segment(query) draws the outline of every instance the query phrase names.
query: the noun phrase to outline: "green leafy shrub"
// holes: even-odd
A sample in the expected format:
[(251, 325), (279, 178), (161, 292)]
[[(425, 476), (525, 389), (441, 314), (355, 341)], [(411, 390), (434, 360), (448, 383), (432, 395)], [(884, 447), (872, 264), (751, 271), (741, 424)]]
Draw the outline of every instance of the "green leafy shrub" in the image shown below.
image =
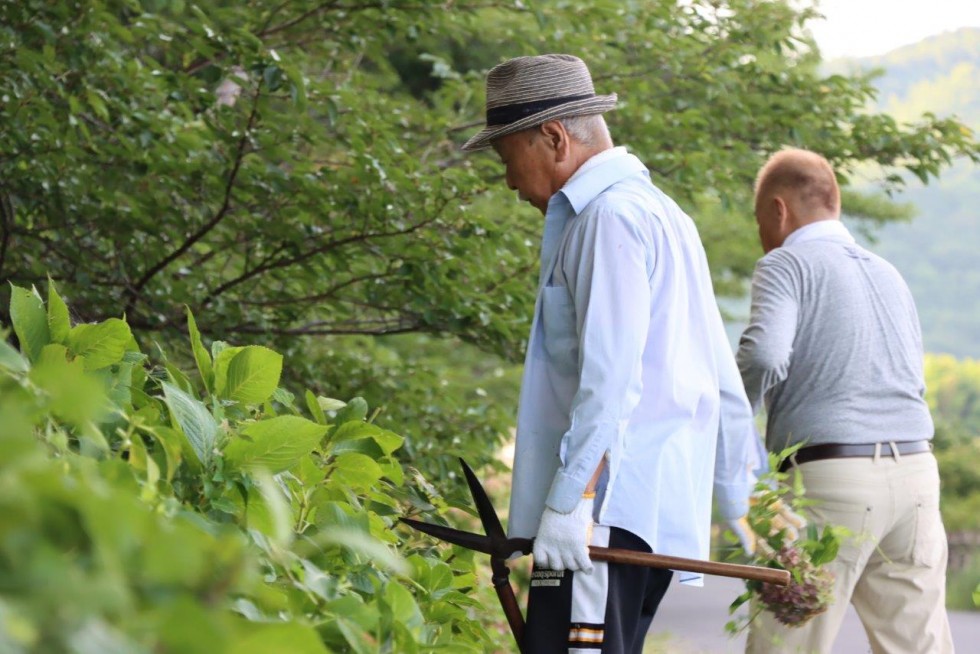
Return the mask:
[(368, 421), (368, 404), (359, 398), (344, 402), (307, 393), (300, 399), (279, 385), (283, 358), (270, 348), (214, 342), (207, 349), (189, 311), (191, 374), (160, 353), (155, 362), (142, 352), (124, 319), (71, 326), (68, 309), (50, 282), (46, 304), (35, 289), (12, 288), (10, 313), (19, 348), (0, 340), (0, 645), (3, 652), (91, 652), (258, 653), (483, 651), (491, 639), (474, 615), (481, 605), (465, 592), (476, 584), (472, 557), (453, 556), (451, 551), (404, 547), (400, 556), (394, 518), (406, 511), (442, 511), (449, 506), (415, 469), (404, 467), (394, 456), (403, 438)]
[[(828, 524), (820, 528), (810, 522), (799, 532), (789, 526), (782, 514), (784, 506), (800, 516), (805, 508), (820, 503), (806, 498), (801, 475), (797, 472), (778, 472), (783, 461), (801, 448), (801, 443), (779, 452), (768, 454), (769, 471), (759, 477), (747, 516), (748, 525), (757, 538), (753, 564), (789, 571), (792, 575), (787, 587), (756, 581), (745, 581), (746, 591), (734, 600), (728, 610), (733, 615), (744, 603), (752, 601), (749, 617), (732, 619), (725, 627), (730, 634), (744, 629), (762, 610), (767, 610), (781, 623), (790, 627), (800, 626), (827, 609), (833, 600), (833, 574), (824, 566), (835, 559), (844, 540), (852, 534), (844, 527)], [(747, 555), (739, 545), (733, 555)], [(734, 543), (738, 541), (733, 534), (727, 533)]]

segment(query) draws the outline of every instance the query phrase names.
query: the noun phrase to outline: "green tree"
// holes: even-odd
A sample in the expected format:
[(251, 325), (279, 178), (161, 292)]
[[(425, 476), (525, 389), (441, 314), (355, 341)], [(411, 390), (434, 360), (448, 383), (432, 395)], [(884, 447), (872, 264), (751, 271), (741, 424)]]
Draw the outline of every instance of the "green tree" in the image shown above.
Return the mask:
[[(201, 331), (222, 338), (276, 337), (293, 370), (316, 369), (319, 382), (331, 388), (347, 384), (345, 365), (318, 365), (317, 357), (358, 343), (336, 337), (405, 334), (450, 335), (447, 358), (461, 341), (518, 362), (531, 313), (539, 217), (508, 198), (493, 156), (463, 157), (457, 148), (482, 120), (484, 70), (509, 55), (571, 51), (588, 61), (600, 92), (619, 92), (622, 106), (609, 116), (615, 140), (628, 144), (648, 164), (658, 184), (689, 208), (704, 235), (719, 291), (738, 292), (750, 271), (757, 245), (748, 206), (752, 176), (766, 155), (788, 143), (824, 151), (845, 178), (858, 163), (881, 164), (885, 189), (899, 188), (902, 168), (927, 180), (958, 155), (977, 156), (976, 144), (960, 123), (925, 115), (906, 125), (864, 109), (874, 92), (870, 75), (822, 75), (805, 26), (815, 13), (780, 0), (638, 1), (478, 3), (279, 0), (188, 2), (180, 0), (29, 0), (0, 3), (0, 280), (30, 286), (49, 275), (59, 283), (80, 321), (123, 315), (141, 339), (171, 340), (180, 330), (184, 304), (202, 318)], [(489, 457), (487, 430), (499, 441), (506, 425), (471, 430), (478, 418), (449, 406), (430, 431), (405, 434), (416, 438), (462, 439), (462, 447)], [(387, 342), (377, 345), (405, 361), (406, 346)], [(469, 386), (452, 396), (456, 408), (468, 401)], [(411, 386), (396, 360), (391, 373)], [(428, 391), (414, 386), (412, 398), (423, 402)], [(313, 346), (298, 337), (332, 337)]]
[(980, 560), (977, 556), (975, 542), (980, 530), (980, 474), (977, 464), (980, 458), (980, 361), (969, 359), (958, 360), (948, 355), (927, 355), (925, 361), (926, 397), (936, 425), (934, 450), (939, 466), (941, 485), (941, 508), (945, 527), (949, 536), (951, 570), (955, 568), (956, 574), (949, 575), (947, 591), (948, 605), (953, 608), (963, 609), (972, 608), (971, 594), (980, 578)]
[(933, 415), (937, 421), (954, 426), (964, 434), (964, 438), (980, 437), (980, 360), (972, 359), (957, 359), (950, 355), (929, 354), (925, 360), (925, 376), (927, 388), (926, 397)]
[[(671, 193), (690, 202), (704, 195), (741, 200), (761, 157), (786, 143), (817, 146), (844, 170), (861, 160), (901, 166), (927, 178), (956, 154), (976, 152), (958, 123), (926, 117), (904, 128), (889, 118), (861, 111), (873, 91), (868, 77), (819, 76), (802, 29), (812, 11), (796, 12), (781, 2), (742, 0), (706, 3), (597, 2), (581, 8), (561, 1), (473, 8), (440, 3), (211, 2), (206, 6), (174, 1), (80, 1), (72, 3), (21, 2), (3, 4), (2, 109), (4, 228), (0, 278), (29, 283), (52, 273), (82, 318), (101, 317), (121, 302), (130, 325), (139, 330), (175, 329), (183, 303), (206, 315), (213, 333), (372, 334), (415, 331), (453, 334), (512, 356), (519, 351), (530, 304), (525, 282), (534, 263), (534, 221), (517, 209), (501, 210), (498, 168), (485, 158), (462, 159), (456, 147), (482, 113), (482, 69), (503, 56), (566, 47), (590, 61), (600, 90), (621, 92), (622, 108), (611, 116), (617, 139), (632, 145)], [(466, 56), (459, 44), (475, 42), (485, 57)], [(718, 274), (729, 269), (720, 250), (713, 253)]]
[(958, 360), (949, 355), (926, 355), (925, 366), (927, 392), (926, 397), (936, 424), (934, 444), (942, 481), (942, 506), (945, 524), (950, 532), (980, 532), (980, 472), (976, 466), (980, 456), (980, 361), (970, 359)]

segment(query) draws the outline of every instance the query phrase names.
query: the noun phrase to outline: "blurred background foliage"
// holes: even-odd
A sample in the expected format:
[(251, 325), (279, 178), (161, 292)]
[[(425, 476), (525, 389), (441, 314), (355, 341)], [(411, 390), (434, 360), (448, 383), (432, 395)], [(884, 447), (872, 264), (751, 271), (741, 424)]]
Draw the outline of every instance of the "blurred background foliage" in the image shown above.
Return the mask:
[[(0, 281), (43, 288), (49, 275), (58, 285), (77, 324), (124, 316), (138, 349), (155, 357), (166, 351), (176, 369), (195, 365), (185, 342), (184, 306), (194, 311), (207, 349), (217, 342), (262, 343), (284, 354), (283, 387), (311, 389), (315, 396), (366, 398), (372, 423), (405, 437), (394, 458), (438, 483), (448, 505), (462, 503), (454, 456), (490, 471), (504, 469), (497, 452), (510, 438), (523, 345), (532, 308), (540, 216), (512, 196), (492, 155), (462, 156), (457, 147), (483, 123), (483, 78), (488, 68), (510, 56), (558, 51), (576, 53), (589, 63), (599, 93), (618, 92), (621, 106), (608, 116), (613, 136), (647, 163), (656, 182), (692, 214), (705, 242), (719, 296), (741, 296), (759, 253), (750, 202), (753, 174), (770, 153), (786, 145), (810, 147), (826, 154), (840, 172), (848, 214), (882, 243), (912, 212), (900, 203), (955, 162), (954, 175), (975, 175), (978, 150), (966, 112), (954, 119), (936, 106), (902, 100), (901, 83), (885, 88), (876, 66), (902, 62), (823, 63), (805, 28), (815, 10), (779, 0), (652, 0), (436, 2), (277, 0), (187, 2), (183, 0), (24, 0), (0, 6)], [(932, 341), (929, 298), (956, 292), (945, 268), (934, 268), (933, 285), (914, 287), (931, 349), (975, 357), (976, 312), (947, 311), (939, 324), (955, 324), (946, 340)], [(976, 223), (963, 212), (958, 227), (910, 241), (913, 263), (932, 236), (960, 250), (973, 242), (955, 235)], [(972, 448), (976, 423), (942, 419), (939, 444)], [(948, 522), (978, 532), (967, 506), (946, 502)], [(0, 324), (10, 325), (10, 286), (0, 285)], [(966, 470), (945, 488), (968, 493), (974, 482)], [(955, 46), (972, 53), (951, 74), (975, 60), (976, 33)], [(944, 96), (973, 107), (951, 82)], [(924, 86), (908, 98), (936, 95)], [(938, 251), (932, 262), (952, 259)]]
[[(976, 220), (975, 199), (980, 191), (980, 166), (959, 160), (933, 184), (910, 183), (902, 197), (918, 219), (887, 224), (875, 232), (875, 249), (895, 264), (907, 279), (917, 302), (927, 350), (964, 357), (980, 357), (980, 271), (975, 264), (975, 249), (980, 240), (980, 221)], [(976, 133), (980, 124), (980, 28), (963, 28), (957, 31), (931, 37), (882, 56), (829, 62), (825, 67), (839, 73), (876, 71), (875, 86), (880, 90), (874, 106), (903, 121), (926, 112), (944, 116), (955, 116)]]

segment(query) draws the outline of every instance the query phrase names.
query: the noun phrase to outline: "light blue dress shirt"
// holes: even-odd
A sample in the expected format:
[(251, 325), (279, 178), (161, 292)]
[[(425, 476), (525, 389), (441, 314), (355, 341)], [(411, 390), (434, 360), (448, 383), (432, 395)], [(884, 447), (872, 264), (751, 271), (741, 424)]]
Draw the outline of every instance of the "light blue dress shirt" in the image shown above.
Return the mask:
[(708, 558), (712, 489), (714, 485), (723, 517), (734, 518), (746, 513), (756, 447), (752, 416), (715, 299), (705, 254), (693, 221), (650, 181), (648, 171), (638, 159), (619, 147), (595, 155), (550, 199), (545, 218), (539, 288), (524, 369), (518, 417), (509, 530), (512, 537), (534, 537), (545, 505), (565, 514), (575, 507), (603, 457), (608, 461), (596, 517), (599, 524), (623, 528), (643, 538), (656, 553), (704, 559)]

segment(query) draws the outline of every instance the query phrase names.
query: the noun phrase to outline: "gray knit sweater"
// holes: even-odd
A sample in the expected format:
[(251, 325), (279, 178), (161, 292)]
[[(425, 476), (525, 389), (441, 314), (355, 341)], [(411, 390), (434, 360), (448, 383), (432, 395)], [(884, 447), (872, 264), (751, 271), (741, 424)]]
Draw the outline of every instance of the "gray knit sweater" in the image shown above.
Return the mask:
[(817, 221), (793, 233), (783, 246), (772, 251), (757, 263), (752, 283), (751, 322), (741, 337), (737, 358), (748, 397), (756, 412), (764, 399), (768, 411), (767, 448), (775, 452), (802, 440), (808, 445), (826, 443), (861, 443), (930, 439), (933, 434), (933, 422), (924, 399), (923, 352), (918, 316), (908, 287), (894, 266), (858, 245), (839, 221)]

